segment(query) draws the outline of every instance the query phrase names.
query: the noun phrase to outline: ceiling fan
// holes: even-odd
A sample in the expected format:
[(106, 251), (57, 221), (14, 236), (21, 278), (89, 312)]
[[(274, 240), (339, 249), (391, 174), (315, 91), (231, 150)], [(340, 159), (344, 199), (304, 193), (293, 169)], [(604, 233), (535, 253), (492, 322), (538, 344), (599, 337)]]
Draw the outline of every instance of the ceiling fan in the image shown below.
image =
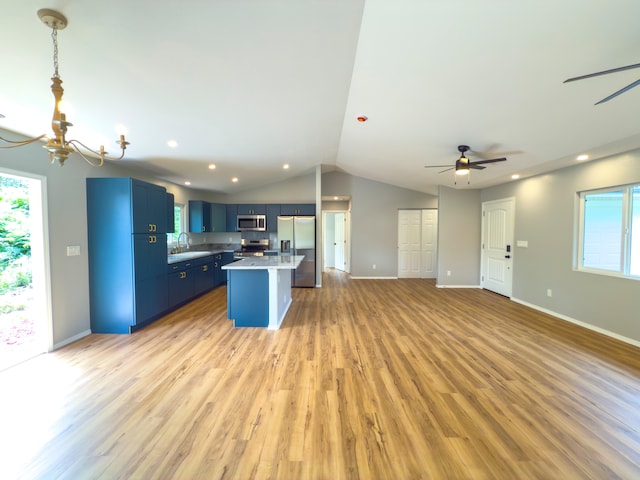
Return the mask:
[(457, 148), (461, 154), (460, 158), (456, 161), (454, 166), (448, 165), (426, 165), (425, 168), (441, 168), (448, 167), (438, 173), (443, 173), (455, 169), (456, 175), (468, 175), (471, 169), (481, 170), (486, 168), (483, 164), (487, 164), (505, 161), (508, 159), (504, 158), (499, 158), (474, 161), (470, 161), (465, 155), (466, 152), (471, 150), (469, 146), (465, 145), (459, 145)]
[[(580, 76), (567, 79), (562, 83), (565, 83), (584, 79), (602, 75), (628, 70), (636, 68), (640, 68), (640, 64), (627, 65), (629, 66), (620, 67), (603, 71)], [(597, 105), (606, 102), (631, 89), (639, 85), (640, 85), (640, 79), (635, 81), (594, 104)]]

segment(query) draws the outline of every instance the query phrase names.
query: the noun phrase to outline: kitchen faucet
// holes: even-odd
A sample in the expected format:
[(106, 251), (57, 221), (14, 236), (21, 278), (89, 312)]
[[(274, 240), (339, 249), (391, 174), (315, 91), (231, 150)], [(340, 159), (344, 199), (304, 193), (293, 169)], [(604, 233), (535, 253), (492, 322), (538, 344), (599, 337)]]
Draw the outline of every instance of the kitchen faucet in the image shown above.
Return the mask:
[(187, 238), (185, 243), (186, 247), (185, 250), (187, 250), (189, 246), (189, 242), (190, 238), (187, 232), (182, 232), (178, 235), (177, 244), (178, 253), (182, 253), (183, 251), (180, 242), (183, 235)]

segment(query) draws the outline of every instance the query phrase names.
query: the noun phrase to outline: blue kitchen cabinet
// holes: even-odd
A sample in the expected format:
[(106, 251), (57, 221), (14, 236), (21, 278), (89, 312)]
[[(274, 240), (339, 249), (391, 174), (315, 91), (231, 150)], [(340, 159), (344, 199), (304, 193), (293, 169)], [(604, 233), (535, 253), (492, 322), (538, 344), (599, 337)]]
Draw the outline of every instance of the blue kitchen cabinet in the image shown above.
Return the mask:
[(266, 204), (239, 204), (237, 207), (237, 214), (242, 215), (251, 214), (249, 215), (258, 214), (266, 214)]
[(227, 306), (228, 310), (227, 315), (229, 319), (234, 319), (234, 327), (267, 327), (269, 324), (269, 279), (267, 269), (263, 270), (227, 270), (228, 275), (227, 292)]
[(225, 204), (226, 214), (226, 232), (237, 232), (237, 224), (238, 204)]
[(225, 204), (210, 203), (211, 227), (211, 231), (216, 232), (227, 232), (227, 210)]
[(289, 216), (294, 215), (315, 215), (316, 209), (315, 204), (281, 204), (280, 209), (280, 215), (285, 215)]
[(266, 204), (266, 226), (267, 232), (277, 232), (277, 218), (280, 214), (281, 208), (280, 204)]
[(133, 233), (167, 233), (166, 196), (166, 188), (144, 182), (136, 179), (129, 179), (131, 183), (132, 197), (131, 203), (132, 207), (131, 213), (132, 217)]
[(166, 210), (167, 205), (166, 192), (163, 188), (130, 178), (86, 178), (89, 273), (90, 319), (92, 333), (130, 333), (156, 319), (167, 309), (166, 238), (167, 219)]
[(192, 268), (194, 279), (194, 296), (196, 296), (211, 290), (218, 285), (214, 282), (216, 281), (216, 276), (214, 264), (215, 263), (214, 256), (208, 256), (203, 259)]
[(189, 232), (195, 233), (202, 232), (211, 232), (211, 205), (209, 202), (197, 200), (191, 200), (188, 202), (189, 214)]
[(222, 272), (221, 268), (223, 264), (223, 253), (218, 253), (213, 255), (213, 278), (214, 288), (222, 284), (223, 283)]
[(180, 265), (175, 265), (176, 269), (171, 273), (168, 274), (168, 306), (170, 310), (180, 305), (185, 303), (195, 295), (195, 283), (192, 268), (181, 268)]
[(218, 281), (217, 285), (222, 285), (227, 283), (227, 275), (226, 271), (221, 270), (221, 267), (230, 263), (234, 262), (234, 256), (233, 252), (222, 252), (221, 257), (220, 264), (218, 268)]
[(166, 229), (167, 233), (175, 233), (175, 204), (174, 195), (170, 193), (166, 193), (166, 207), (167, 225)]

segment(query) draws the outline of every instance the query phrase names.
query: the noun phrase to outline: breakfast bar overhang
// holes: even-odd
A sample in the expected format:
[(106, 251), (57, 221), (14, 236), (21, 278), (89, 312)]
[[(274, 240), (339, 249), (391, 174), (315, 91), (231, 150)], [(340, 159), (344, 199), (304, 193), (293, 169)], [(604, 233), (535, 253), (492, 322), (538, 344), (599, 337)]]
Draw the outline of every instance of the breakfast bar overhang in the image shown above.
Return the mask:
[(291, 291), (291, 271), (297, 269), (305, 256), (273, 256), (251, 257), (225, 265), (221, 268), (227, 271), (227, 316), (234, 321), (234, 327), (264, 327), (275, 330), (279, 328), (292, 302)]

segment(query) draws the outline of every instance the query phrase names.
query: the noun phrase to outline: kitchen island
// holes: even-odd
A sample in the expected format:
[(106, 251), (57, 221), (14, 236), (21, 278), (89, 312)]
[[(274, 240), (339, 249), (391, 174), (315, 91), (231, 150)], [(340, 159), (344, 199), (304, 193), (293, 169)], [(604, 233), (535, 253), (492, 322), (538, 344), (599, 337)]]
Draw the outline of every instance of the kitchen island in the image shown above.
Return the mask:
[(296, 269), (304, 258), (303, 254), (296, 256), (263, 256), (249, 257), (226, 265), (221, 268), (227, 271), (227, 302), (228, 318), (233, 320), (235, 327), (265, 327), (269, 329), (279, 329), (292, 301), (291, 292), (291, 271)]

